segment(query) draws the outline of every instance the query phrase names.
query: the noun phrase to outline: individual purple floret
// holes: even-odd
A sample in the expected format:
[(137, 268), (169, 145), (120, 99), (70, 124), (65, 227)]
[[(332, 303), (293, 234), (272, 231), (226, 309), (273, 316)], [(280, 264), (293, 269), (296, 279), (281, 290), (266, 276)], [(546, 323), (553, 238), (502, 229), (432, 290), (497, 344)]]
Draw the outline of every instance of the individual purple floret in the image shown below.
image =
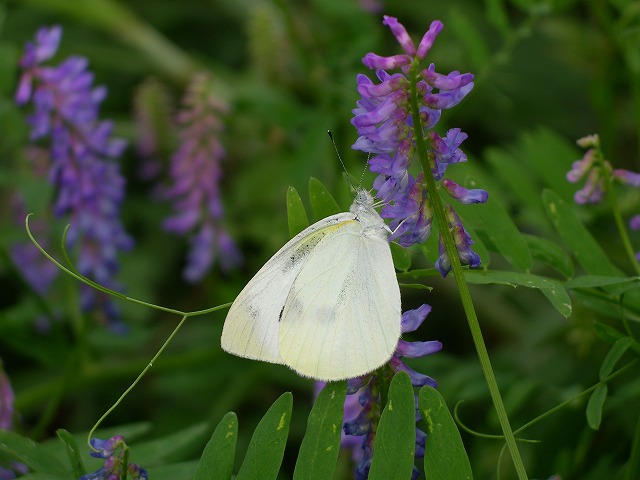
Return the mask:
[(223, 211), (219, 187), (222, 176), (220, 163), (226, 153), (219, 139), (223, 126), (221, 116), (227, 111), (227, 105), (212, 94), (210, 77), (201, 73), (194, 78), (183, 101), (183, 107), (178, 116), (180, 144), (171, 161), (170, 173), (173, 183), (165, 193), (166, 197), (173, 202), (174, 215), (165, 220), (164, 229), (179, 234), (191, 234), (191, 245), (183, 275), (188, 282), (195, 282), (201, 280), (214, 263), (215, 258), (219, 255), (222, 268), (230, 268), (240, 263), (240, 254), (232, 240), (221, 226)]
[(129, 463), (124, 466), (124, 452), (129, 449), (122, 436), (118, 435), (108, 439), (104, 440), (93, 438), (90, 441), (91, 446), (94, 450), (89, 454), (94, 457), (105, 459), (104, 465), (94, 472), (82, 475), (79, 480), (119, 480), (124, 474), (126, 469), (127, 477), (133, 480), (148, 480), (148, 475), (145, 469), (140, 467), (136, 464)]
[[(120, 206), (123, 200), (125, 181), (121, 174), (117, 160), (126, 146), (125, 140), (112, 137), (113, 122), (98, 120), (100, 105), (107, 93), (104, 86), (93, 87), (94, 77), (88, 68), (88, 59), (72, 55), (57, 66), (46, 66), (41, 63), (51, 58), (57, 50), (62, 31), (60, 26), (39, 29), (35, 42), (28, 43), (20, 63), (22, 73), (16, 97), (17, 104), (31, 104), (34, 112), (27, 118), (31, 128), (31, 141), (47, 139), (50, 162), (48, 177), (57, 190), (52, 212), (58, 217), (67, 216), (70, 224), (67, 238), (68, 248), (77, 247), (77, 268), (80, 273), (109, 288), (120, 288), (114, 277), (119, 267), (118, 252), (132, 248), (133, 242), (120, 221)], [(107, 305), (105, 312), (110, 320), (117, 321), (117, 309), (103, 294), (89, 288), (83, 288), (80, 296), (84, 310)]]
[[(380, 384), (379, 371), (364, 376), (348, 380), (347, 395), (344, 408), (344, 419), (342, 443), (343, 448), (351, 448), (353, 460), (356, 464), (355, 471), (355, 478), (359, 480), (367, 479), (375, 447), (375, 434), (381, 414), (380, 395)], [(414, 387), (420, 387), (428, 385), (436, 388), (436, 382), (430, 377), (415, 371), (409, 367), (402, 361), (402, 357), (413, 358), (418, 358), (438, 352), (443, 346), (439, 341), (415, 342), (409, 342), (400, 339), (395, 352), (388, 364), (389, 368), (383, 373), (387, 378), (387, 385), (395, 373), (402, 371), (408, 373)], [(416, 309), (403, 312), (401, 323), (401, 333), (407, 333), (416, 330), (422, 323), (431, 310), (430, 306), (425, 304)], [(426, 435), (421, 429), (416, 429), (416, 457), (423, 457)], [(413, 478), (417, 477), (418, 471), (414, 468)], [(416, 409), (416, 422), (421, 419)]]
[[(390, 227), (394, 233), (389, 238), (404, 246), (425, 242), (431, 232), (433, 211), (421, 173), (416, 177), (409, 173), (410, 161), (416, 152), (414, 133), (414, 114), (419, 117), (424, 139), (429, 149), (428, 153), (431, 173), (436, 181), (441, 181), (449, 165), (466, 161), (467, 157), (459, 147), (468, 136), (458, 128), (450, 129), (443, 138), (432, 130), (440, 119), (442, 110), (451, 108), (458, 104), (473, 88), (473, 74), (454, 71), (446, 75), (437, 73), (433, 64), (421, 70), (416, 67), (427, 55), (443, 26), (442, 22), (434, 21), (416, 48), (405, 28), (394, 17), (384, 16), (383, 24), (388, 25), (405, 53), (386, 57), (369, 52), (363, 59), (363, 63), (376, 72), (378, 84), (363, 74), (357, 75), (357, 89), (361, 96), (353, 113), (352, 123), (360, 136), (351, 148), (374, 154), (369, 161), (371, 171), (378, 174), (373, 186), (377, 191), (377, 197), (386, 203), (380, 215), (391, 220)], [(485, 203), (489, 195), (483, 190), (467, 190), (451, 181), (444, 180), (442, 185), (452, 198), (462, 203)], [(411, 112), (411, 75), (417, 75), (418, 112)], [(393, 69), (400, 69), (402, 73), (387, 73)], [(466, 257), (460, 256), (464, 265), (478, 266), (464, 262)]]

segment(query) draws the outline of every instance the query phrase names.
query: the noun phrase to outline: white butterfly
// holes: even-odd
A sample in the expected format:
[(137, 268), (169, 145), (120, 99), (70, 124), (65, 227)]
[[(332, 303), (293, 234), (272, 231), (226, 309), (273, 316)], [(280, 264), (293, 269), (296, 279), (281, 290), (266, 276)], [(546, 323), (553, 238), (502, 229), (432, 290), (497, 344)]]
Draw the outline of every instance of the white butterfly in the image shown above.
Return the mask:
[(286, 243), (260, 270), (249, 282), (234, 301), (225, 320), (221, 341), (222, 349), (239, 356), (288, 366), (300, 374), (311, 378), (329, 381), (356, 377), (374, 370), (391, 359), (401, 333), (401, 310), (400, 293), (388, 241), (388, 228), (373, 206), (373, 198), (366, 190), (359, 190), (349, 212), (332, 215), (310, 226)]

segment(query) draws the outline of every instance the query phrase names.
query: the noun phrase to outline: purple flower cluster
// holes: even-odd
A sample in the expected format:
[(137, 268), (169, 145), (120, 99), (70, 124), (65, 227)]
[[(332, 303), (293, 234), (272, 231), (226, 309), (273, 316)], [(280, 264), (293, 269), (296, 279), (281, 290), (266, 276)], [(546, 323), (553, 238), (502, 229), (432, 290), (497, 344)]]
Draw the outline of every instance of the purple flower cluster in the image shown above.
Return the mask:
[[(473, 74), (454, 71), (444, 76), (436, 72), (433, 63), (426, 69), (418, 70), (418, 65), (426, 56), (443, 26), (442, 22), (434, 21), (416, 48), (403, 25), (396, 18), (385, 16), (383, 23), (389, 27), (405, 53), (384, 58), (369, 52), (362, 60), (367, 67), (375, 70), (379, 83), (375, 83), (368, 76), (360, 74), (357, 78), (357, 89), (361, 96), (353, 113), (352, 123), (360, 136), (352, 148), (373, 154), (369, 162), (371, 171), (378, 174), (373, 185), (378, 195), (386, 204), (381, 213), (382, 217), (391, 219), (390, 227), (394, 233), (389, 237), (405, 247), (423, 242), (430, 236), (433, 211), (424, 183), (423, 172), (414, 177), (408, 170), (416, 148), (413, 128), (416, 117), (421, 122), (423, 138), (429, 149), (428, 153), (431, 173), (436, 181), (441, 181), (448, 165), (467, 161), (466, 156), (459, 147), (468, 136), (458, 128), (450, 129), (443, 138), (432, 130), (439, 120), (443, 109), (449, 109), (458, 104), (473, 88)], [(450, 180), (444, 180), (441, 185), (454, 199), (462, 203), (485, 203), (488, 197), (487, 192), (479, 189), (467, 190)], [(456, 237), (456, 244), (463, 264), (476, 268), (480, 258), (469, 249), (472, 241), (459, 222), (458, 225), (466, 235)], [(417, 112), (411, 111), (411, 79), (416, 81), (416, 89), (419, 103)], [(450, 270), (441, 268), (451, 263), (441, 260), (436, 266), (444, 277)], [(392, 69), (400, 69), (402, 73), (387, 73)]]
[(240, 255), (228, 233), (220, 225), (223, 215), (219, 186), (222, 176), (220, 163), (226, 152), (218, 139), (223, 127), (221, 117), (226, 111), (228, 106), (212, 93), (210, 78), (203, 73), (195, 76), (183, 100), (183, 107), (178, 116), (180, 145), (172, 158), (170, 172), (173, 183), (165, 193), (166, 198), (172, 201), (175, 214), (165, 221), (164, 228), (169, 231), (180, 234), (192, 233), (191, 246), (183, 274), (186, 281), (195, 282), (203, 278), (213, 264), (216, 252), (224, 269), (232, 268), (240, 262)]
[[(118, 268), (118, 252), (132, 248), (132, 239), (125, 231), (119, 217), (124, 194), (125, 181), (120, 172), (117, 159), (126, 147), (125, 140), (112, 138), (113, 122), (98, 120), (100, 105), (107, 93), (105, 86), (93, 87), (93, 74), (87, 70), (88, 62), (85, 57), (71, 56), (55, 67), (42, 64), (56, 53), (62, 34), (62, 27), (41, 28), (37, 33), (35, 41), (27, 44), (20, 65), (22, 72), (16, 96), (19, 105), (32, 104), (34, 112), (27, 118), (31, 128), (30, 137), (32, 141), (49, 138), (49, 181), (56, 187), (56, 197), (53, 208), (56, 217), (68, 216), (71, 225), (67, 237), (69, 247), (78, 246), (77, 268), (80, 273), (109, 288), (120, 288), (113, 278)], [(105, 299), (102, 294), (88, 287), (82, 287), (82, 306), (85, 311), (97, 307), (105, 307), (107, 316), (111, 320), (118, 318), (115, 306)], [(26, 269), (29, 265), (20, 265)]]
[[(640, 189), (640, 173), (633, 172), (625, 169), (613, 169), (610, 163), (606, 160), (600, 161), (601, 150), (599, 136), (595, 134), (578, 139), (577, 144), (581, 147), (587, 149), (583, 157), (573, 162), (571, 168), (566, 175), (567, 180), (572, 183), (577, 183), (585, 179), (585, 184), (574, 195), (574, 201), (579, 204), (595, 204), (601, 202), (607, 189), (603, 165), (612, 181)], [(630, 229), (640, 230), (640, 215), (634, 215), (629, 222)], [(636, 257), (640, 262), (640, 253), (636, 253)]]
[[(147, 471), (135, 464), (130, 463), (124, 464), (124, 453), (128, 448), (122, 436), (118, 435), (106, 440), (92, 438), (90, 442), (93, 450), (90, 454), (94, 457), (105, 459), (104, 465), (94, 472), (82, 475), (79, 480), (119, 480), (126, 470), (127, 477), (136, 480), (147, 480), (148, 476)], [(123, 449), (117, 455), (115, 454), (119, 449)]]
[[(356, 464), (354, 477), (358, 480), (363, 480), (367, 478), (373, 456), (375, 444), (375, 434), (381, 414), (380, 395), (380, 380), (377, 372), (367, 375), (349, 380), (347, 391), (348, 396), (345, 402), (344, 415), (347, 420), (343, 426), (342, 446), (346, 448), (352, 448), (353, 459)], [(443, 347), (439, 341), (416, 342), (410, 342), (400, 339), (395, 352), (388, 364), (389, 368), (386, 372), (389, 376), (388, 380), (397, 372), (403, 371), (408, 374), (414, 387), (420, 387), (428, 385), (436, 388), (436, 383), (433, 379), (410, 368), (402, 361), (402, 357), (419, 358), (437, 352)], [(418, 328), (431, 310), (430, 306), (425, 304), (418, 308), (402, 313), (401, 328), (402, 333), (412, 332)], [(426, 435), (421, 429), (416, 429), (416, 457), (424, 457)], [(414, 467), (414, 479), (417, 475), (417, 471)], [(420, 420), (417, 410), (415, 419)]]

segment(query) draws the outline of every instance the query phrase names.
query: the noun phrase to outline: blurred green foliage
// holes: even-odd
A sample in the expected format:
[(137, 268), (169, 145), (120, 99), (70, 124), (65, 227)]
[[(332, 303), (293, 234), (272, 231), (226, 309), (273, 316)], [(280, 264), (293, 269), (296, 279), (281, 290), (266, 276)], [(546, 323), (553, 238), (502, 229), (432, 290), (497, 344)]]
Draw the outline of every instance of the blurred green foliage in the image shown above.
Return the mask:
[[(352, 198), (325, 131), (331, 130), (349, 172), (358, 179), (366, 159), (350, 149), (357, 136), (349, 121), (356, 100), (355, 75), (366, 71), (359, 60), (369, 51), (391, 55), (398, 48), (391, 34), (381, 26), (381, 14), (369, 12), (356, 0), (152, 0), (15, 0), (0, 3), (0, 147), (1, 223), (0, 357), (16, 391), (16, 431), (41, 442), (52, 452), (62, 448), (54, 433), (59, 427), (74, 432), (87, 431), (139, 373), (180, 318), (122, 302), (125, 321), (132, 330), (124, 336), (107, 331), (92, 318), (82, 318), (77, 306), (77, 282), (61, 275), (46, 299), (29, 290), (5, 253), (13, 242), (26, 239), (23, 225), (13, 218), (10, 195), (19, 189), (36, 216), (45, 209), (52, 192), (28, 169), (23, 151), (28, 135), (24, 113), (13, 102), (22, 48), (41, 25), (62, 24), (64, 32), (58, 59), (74, 53), (88, 57), (97, 82), (110, 89), (101, 116), (115, 119), (117, 134), (131, 141), (121, 165), (128, 180), (122, 218), (137, 242), (133, 252), (123, 255), (120, 278), (129, 296), (181, 310), (199, 310), (231, 301), (250, 277), (288, 238), (286, 197), (289, 185), (295, 187), (306, 206), (309, 177), (318, 177), (344, 209)], [(455, 110), (445, 113), (439, 129), (459, 126), (470, 136), (463, 146), (470, 163), (449, 170), (456, 181), (473, 182), (489, 191), (492, 205), (460, 213), (475, 237), (488, 273), (478, 272), (471, 290), (514, 429), (599, 382), (600, 366), (616, 338), (637, 335), (640, 306), (636, 292), (592, 278), (575, 287), (565, 281), (585, 274), (624, 277), (631, 273), (606, 206), (576, 208), (571, 201), (576, 187), (564, 180), (571, 162), (582, 155), (573, 140), (598, 131), (607, 157), (617, 167), (639, 170), (640, 146), (640, 6), (632, 0), (435, 0), (427, 2), (380, 1), (384, 13), (398, 17), (415, 37), (437, 18), (446, 25), (429, 56), (441, 72), (467, 70), (477, 75), (474, 91)], [(152, 478), (190, 478), (206, 442), (228, 411), (238, 413), (236, 473), (258, 421), (285, 390), (295, 395), (280, 478), (291, 478), (312, 402), (312, 383), (283, 368), (233, 357), (219, 350), (223, 312), (190, 319), (159, 361), (103, 426), (128, 438), (134, 462), (147, 463)], [(201, 69), (212, 73), (218, 94), (231, 104), (222, 141), (227, 150), (222, 187), (227, 226), (244, 254), (244, 267), (231, 272), (214, 271), (199, 285), (186, 285), (180, 277), (186, 245), (160, 228), (169, 207), (153, 199), (153, 185), (140, 179), (134, 104), (150, 91), (140, 87), (151, 84), (169, 99), (157, 107), (173, 113), (189, 77)], [(639, 416), (639, 376), (625, 372), (610, 381), (586, 416), (588, 396), (582, 396), (520, 435), (540, 442), (520, 444), (531, 478), (594, 479), (623, 478)], [(436, 379), (451, 411), (459, 401), (458, 417), (470, 430), (490, 434), (500, 433), (452, 280), (414, 275), (433, 290), (404, 289), (403, 306), (407, 310), (427, 301), (434, 309), (413, 339), (443, 341), (441, 353), (413, 362), (412, 366)], [(503, 442), (461, 433), (476, 478), (494, 478)], [(619, 192), (624, 217), (638, 213), (639, 192)], [(350, 453), (341, 451), (335, 478), (351, 478)], [(159, 115), (157, 128), (164, 132), (163, 162), (172, 150), (171, 129)], [(44, 314), (52, 318), (47, 332), (37, 331), (37, 319)], [(416, 252), (412, 252), (413, 269), (431, 268)], [(544, 277), (533, 290), (522, 287), (535, 276)], [(435, 260), (433, 237), (422, 251)], [(630, 347), (619, 355), (626, 360), (639, 353)], [(513, 478), (506, 460), (503, 478)], [(367, 173), (362, 184), (370, 187), (373, 176)], [(515, 273), (532, 276), (518, 281)], [(53, 227), (61, 235), (63, 222)]]

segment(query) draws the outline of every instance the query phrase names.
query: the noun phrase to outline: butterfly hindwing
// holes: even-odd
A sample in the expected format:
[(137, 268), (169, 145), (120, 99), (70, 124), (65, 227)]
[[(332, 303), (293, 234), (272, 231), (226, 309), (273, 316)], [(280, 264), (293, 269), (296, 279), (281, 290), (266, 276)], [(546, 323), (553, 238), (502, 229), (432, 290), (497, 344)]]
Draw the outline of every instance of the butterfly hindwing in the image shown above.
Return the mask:
[(383, 364), (393, 355), (400, 333), (400, 293), (386, 236), (376, 232), (372, 236), (357, 219), (340, 224), (330, 235), (330, 241), (320, 242), (313, 250), (299, 272), (286, 299), (280, 321), (280, 355), (284, 363), (302, 375), (325, 380), (332, 380), (355, 377), (371, 371)]

